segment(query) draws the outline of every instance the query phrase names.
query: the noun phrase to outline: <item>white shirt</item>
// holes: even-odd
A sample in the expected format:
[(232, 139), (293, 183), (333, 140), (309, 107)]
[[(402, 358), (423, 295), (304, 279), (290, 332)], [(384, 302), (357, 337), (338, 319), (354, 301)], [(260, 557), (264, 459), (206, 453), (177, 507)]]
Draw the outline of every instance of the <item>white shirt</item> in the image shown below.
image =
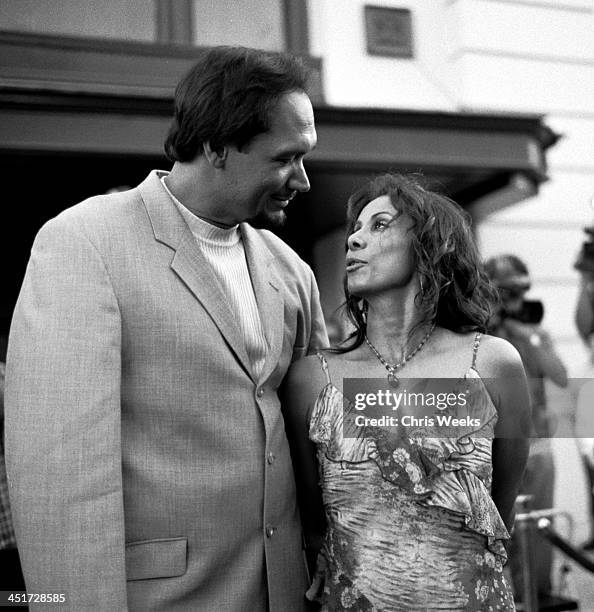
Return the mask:
[(262, 371), (268, 350), (268, 346), (262, 325), (254, 291), (249, 272), (240, 230), (238, 225), (228, 228), (220, 228), (198, 217), (183, 205), (169, 190), (162, 175), (161, 182), (186, 221), (202, 252), (209, 263), (227, 298), (231, 309), (236, 315), (254, 376), (258, 378)]

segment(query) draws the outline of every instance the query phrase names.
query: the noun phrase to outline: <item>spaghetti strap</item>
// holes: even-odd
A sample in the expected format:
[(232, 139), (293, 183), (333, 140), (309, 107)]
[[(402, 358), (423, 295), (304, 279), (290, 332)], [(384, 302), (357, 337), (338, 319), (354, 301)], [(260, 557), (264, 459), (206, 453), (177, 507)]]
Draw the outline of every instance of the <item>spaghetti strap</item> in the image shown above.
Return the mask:
[(320, 360), (321, 364), (321, 365), (325, 375), (327, 384), (331, 384), (331, 382), (328, 365), (327, 361), (324, 355), (323, 355), (319, 352), (315, 353)]
[(475, 337), (473, 345), (473, 356), (472, 361), (471, 368), (476, 369), (475, 365), (479, 346), (481, 337), (482, 336), (481, 332), (477, 332), (475, 336)]

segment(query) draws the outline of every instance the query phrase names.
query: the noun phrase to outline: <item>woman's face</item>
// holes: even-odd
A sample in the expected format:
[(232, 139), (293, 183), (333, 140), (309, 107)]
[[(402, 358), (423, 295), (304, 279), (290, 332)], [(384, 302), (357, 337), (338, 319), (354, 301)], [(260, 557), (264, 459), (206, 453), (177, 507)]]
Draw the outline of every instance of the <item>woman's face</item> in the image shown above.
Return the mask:
[(410, 217), (394, 208), (388, 195), (383, 195), (369, 202), (360, 213), (353, 230), (347, 241), (348, 248), (346, 259), (347, 282), (349, 293), (358, 297), (366, 297), (405, 287), (410, 284), (415, 272), (414, 257), (411, 245), (411, 235), (409, 231), (412, 225)]

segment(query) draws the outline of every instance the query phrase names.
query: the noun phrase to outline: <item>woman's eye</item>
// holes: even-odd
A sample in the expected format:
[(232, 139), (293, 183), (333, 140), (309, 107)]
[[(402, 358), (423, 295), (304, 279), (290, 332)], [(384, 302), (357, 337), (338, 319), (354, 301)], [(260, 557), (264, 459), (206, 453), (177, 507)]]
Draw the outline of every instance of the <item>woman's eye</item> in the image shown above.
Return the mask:
[(376, 230), (381, 230), (385, 229), (388, 225), (388, 222), (380, 220), (376, 220), (373, 225), (373, 229)]

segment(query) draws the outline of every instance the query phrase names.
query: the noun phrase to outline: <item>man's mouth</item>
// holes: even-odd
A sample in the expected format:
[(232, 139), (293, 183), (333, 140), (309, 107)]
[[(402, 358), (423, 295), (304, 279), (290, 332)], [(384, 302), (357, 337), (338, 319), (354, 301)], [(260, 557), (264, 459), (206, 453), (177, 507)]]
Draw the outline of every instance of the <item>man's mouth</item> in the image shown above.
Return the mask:
[(290, 202), (295, 197), (296, 193), (297, 192), (291, 192), (293, 193), (283, 194), (277, 194), (272, 196), (272, 199), (280, 203), (284, 206), (287, 206)]

